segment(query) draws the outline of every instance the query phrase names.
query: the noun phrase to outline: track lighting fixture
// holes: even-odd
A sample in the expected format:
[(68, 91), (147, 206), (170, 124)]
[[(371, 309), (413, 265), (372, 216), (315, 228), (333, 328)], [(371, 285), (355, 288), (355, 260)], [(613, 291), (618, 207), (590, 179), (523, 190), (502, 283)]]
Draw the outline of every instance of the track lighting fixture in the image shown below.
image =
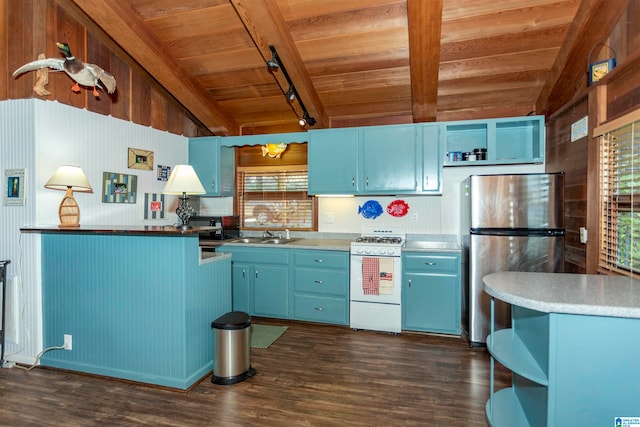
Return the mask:
[(292, 103), (296, 98), (303, 112), (302, 116), (299, 120), (299, 124), (303, 127), (307, 125), (312, 126), (316, 124), (316, 119), (310, 116), (297, 91), (278, 55), (274, 45), (269, 45), (272, 54), (272, 58), (266, 62), (269, 72), (274, 72), (280, 69), (287, 82), (289, 83), (289, 87), (285, 94), (288, 102)]
[(289, 88), (286, 93), (286, 96), (289, 102), (293, 102), (295, 100), (296, 96), (292, 85), (290, 85)]
[(270, 72), (276, 71), (279, 67), (279, 62), (275, 50), (272, 50), (272, 58), (266, 63), (268, 68)]

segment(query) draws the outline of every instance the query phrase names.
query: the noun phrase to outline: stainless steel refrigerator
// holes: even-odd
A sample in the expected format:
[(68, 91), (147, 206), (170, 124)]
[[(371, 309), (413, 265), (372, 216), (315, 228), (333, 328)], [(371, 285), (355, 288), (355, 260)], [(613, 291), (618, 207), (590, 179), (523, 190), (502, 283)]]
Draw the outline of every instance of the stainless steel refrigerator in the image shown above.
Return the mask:
[[(490, 324), (490, 298), (483, 290), (482, 278), (489, 273), (504, 271), (549, 272), (562, 272), (564, 260), (564, 173), (548, 174), (533, 174), (491, 175), (472, 175), (463, 182), (462, 195), (462, 241), (467, 263), (464, 309), (466, 330), (470, 346), (485, 346)], [(496, 330), (510, 326), (510, 306), (496, 300), (495, 310)]]

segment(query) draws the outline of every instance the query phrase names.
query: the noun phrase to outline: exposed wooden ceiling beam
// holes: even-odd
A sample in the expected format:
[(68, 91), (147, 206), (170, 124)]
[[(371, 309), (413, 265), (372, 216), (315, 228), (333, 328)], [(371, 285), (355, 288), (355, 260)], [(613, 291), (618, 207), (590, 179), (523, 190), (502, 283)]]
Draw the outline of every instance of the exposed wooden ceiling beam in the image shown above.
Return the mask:
[[(279, 57), (285, 66), (290, 78), (310, 115), (316, 119), (316, 128), (328, 127), (329, 121), (319, 97), (292, 38), (280, 11), (276, 0), (261, 0), (257, 1), (245, 0), (230, 0), (237, 13), (261, 54), (265, 62), (271, 59), (272, 55), (268, 45), (273, 45), (276, 49)], [(287, 84), (281, 72), (275, 71), (273, 74), (281, 88), (287, 88)]]
[(215, 101), (206, 96), (206, 89), (180, 69), (179, 65), (169, 56), (165, 53), (162, 44), (153, 36), (145, 30), (145, 25), (130, 5), (125, 0), (73, 0), (73, 2), (127, 52), (206, 126), (216, 135), (239, 135), (240, 131), (239, 126), (230, 116), (221, 109)]
[(407, 0), (407, 7), (411, 85), (413, 122), (427, 122), (436, 121), (438, 88), (438, 79), (440, 59), (440, 46), (443, 0)]
[(558, 110), (564, 105), (570, 102), (579, 90), (586, 87), (589, 51), (599, 42), (607, 38), (611, 32), (627, 3), (627, 0), (583, 0), (580, 5), (563, 43), (559, 53), (536, 102), (536, 113), (546, 115)]

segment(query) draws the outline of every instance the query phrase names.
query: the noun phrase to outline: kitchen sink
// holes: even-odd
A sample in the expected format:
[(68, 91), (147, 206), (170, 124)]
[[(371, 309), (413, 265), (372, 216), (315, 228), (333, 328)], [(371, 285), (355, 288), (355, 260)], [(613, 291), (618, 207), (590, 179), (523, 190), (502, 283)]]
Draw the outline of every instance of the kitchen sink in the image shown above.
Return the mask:
[(261, 241), (261, 243), (268, 244), (286, 244), (294, 241), (299, 239), (295, 239), (289, 238), (291, 239), (281, 238), (269, 238)]
[(290, 239), (273, 237), (268, 238), (256, 237), (244, 237), (240, 238), (233, 239), (228, 241), (228, 243), (234, 243), (257, 244), (286, 244), (300, 239), (294, 238), (288, 238)]
[(233, 239), (228, 241), (228, 243), (261, 243), (265, 239), (258, 237), (241, 237), (243, 238), (239, 238)]

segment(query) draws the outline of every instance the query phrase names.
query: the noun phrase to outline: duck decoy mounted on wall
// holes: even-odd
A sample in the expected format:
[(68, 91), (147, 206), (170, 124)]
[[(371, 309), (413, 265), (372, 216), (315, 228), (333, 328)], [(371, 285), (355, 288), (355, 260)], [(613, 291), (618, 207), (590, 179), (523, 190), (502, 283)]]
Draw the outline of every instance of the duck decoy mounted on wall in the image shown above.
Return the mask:
[(106, 89), (109, 94), (115, 93), (116, 87), (116, 81), (114, 76), (95, 64), (84, 63), (73, 56), (68, 45), (64, 43), (57, 42), (56, 44), (59, 49), (64, 55), (66, 59), (51, 58), (40, 59), (26, 64), (17, 69), (12, 75), (16, 77), (25, 72), (49, 68), (55, 71), (64, 71), (77, 83), (71, 88), (75, 93), (80, 91), (80, 85), (88, 87), (93, 87), (93, 92), (94, 96), (98, 97), (99, 93), (96, 88)]

